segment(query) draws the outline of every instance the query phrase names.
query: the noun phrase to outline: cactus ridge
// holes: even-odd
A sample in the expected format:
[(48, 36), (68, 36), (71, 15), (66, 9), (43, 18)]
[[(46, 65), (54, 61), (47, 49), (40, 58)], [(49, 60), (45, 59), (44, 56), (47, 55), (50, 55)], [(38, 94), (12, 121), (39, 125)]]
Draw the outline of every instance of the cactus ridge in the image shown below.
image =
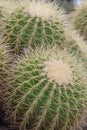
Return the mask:
[[(82, 116), (87, 106), (86, 104), (87, 100), (87, 96), (86, 77), (82, 75), (86, 74), (85, 73), (84, 68), (82, 64), (79, 59), (63, 50), (62, 53), (58, 48), (54, 49), (43, 49), (42, 47), (42, 50), (37, 49), (37, 50), (33, 52), (30, 56), (28, 55), (27, 55), (19, 61), (13, 71), (13, 77), (11, 82), (11, 86), (13, 86), (8, 89), (9, 97), (8, 95), (9, 101), (7, 104), (8, 110), (11, 116), (11, 119), (14, 119), (14, 122), (19, 122), (19, 126), (21, 130), (24, 129), (28, 128), (36, 130), (48, 129), (49, 130), (55, 130), (59, 129), (64, 130), (72, 129), (78, 123)], [(56, 70), (57, 72), (55, 74), (55, 70), (55, 66), (53, 72), (53, 63), (55, 60), (58, 61), (57, 69)], [(55, 75), (56, 78), (56, 74), (61, 76), (61, 79), (65, 80), (63, 81), (65, 82), (58, 82), (61, 80), (57, 78), (54, 80), (53, 76)], [(62, 69), (57, 71), (57, 70), (63, 63), (63, 68)], [(63, 75), (67, 76), (67, 75), (71, 77), (68, 77), (64, 78)], [(66, 71), (63, 71), (64, 65)], [(61, 64), (60, 60), (64, 62)], [(70, 67), (65, 67), (68, 66)]]

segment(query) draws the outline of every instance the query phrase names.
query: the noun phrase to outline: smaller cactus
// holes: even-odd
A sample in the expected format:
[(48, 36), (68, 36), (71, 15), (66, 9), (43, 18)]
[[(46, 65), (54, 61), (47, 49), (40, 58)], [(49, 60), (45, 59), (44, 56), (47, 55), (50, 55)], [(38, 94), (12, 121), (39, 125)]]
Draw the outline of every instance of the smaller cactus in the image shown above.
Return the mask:
[[(34, 130), (72, 130), (78, 124), (82, 117), (82, 116), (87, 109), (87, 85), (86, 80), (85, 69), (82, 62), (78, 59), (74, 55), (67, 52), (67, 50), (60, 51), (58, 48), (54, 47), (53, 48), (47, 47), (46, 49), (44, 48), (37, 48), (36, 50), (32, 51), (30, 55), (27, 54), (19, 60), (15, 66), (11, 69), (13, 72), (12, 77), (11, 75), (10, 85), (8, 89), (7, 96), (8, 94), (7, 110), (8, 115), (10, 115), (10, 119), (14, 121), (14, 123), (18, 122), (18, 126), (20, 130), (24, 130), (27, 128)], [(5, 106), (6, 108), (6, 103)]]
[(48, 44), (52, 44), (56, 43), (59, 45), (65, 43), (65, 37), (63, 27), (64, 18), (63, 11), (57, 7), (54, 3), (50, 3), (43, 0), (42, 1), (40, 0), (38, 1), (34, 0), (29, 2), (28, 1), (27, 5), (22, 5), (18, 10), (14, 11), (10, 18), (8, 20), (6, 26), (6, 32), (7, 38), (10, 44), (10, 45), (14, 52), (21, 52), (19, 51), (23, 49), (22, 48), (31, 46), (34, 47), (38, 45), (44, 44), (44, 43)]
[(75, 28), (79, 30), (80, 34), (84, 36), (84, 40), (85, 38), (87, 41), (87, 1), (84, 1), (82, 5), (77, 8), (73, 15), (73, 21)]

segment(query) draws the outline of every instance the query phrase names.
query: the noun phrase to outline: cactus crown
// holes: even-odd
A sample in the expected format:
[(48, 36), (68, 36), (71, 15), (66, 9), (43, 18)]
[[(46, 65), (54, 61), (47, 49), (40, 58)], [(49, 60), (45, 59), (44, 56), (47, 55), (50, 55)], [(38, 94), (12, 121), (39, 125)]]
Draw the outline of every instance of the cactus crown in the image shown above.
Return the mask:
[(70, 130), (78, 123), (82, 116), (87, 106), (84, 102), (87, 102), (87, 94), (86, 79), (85, 75), (85, 71), (81, 61), (75, 57), (71, 54), (67, 53), (67, 51), (61, 51), (57, 48), (50, 48), (48, 49), (42, 48), (40, 50), (38, 48), (32, 52), (30, 56), (26, 54), (17, 64), (15, 69), (13, 66), (14, 70), (13, 73), (13, 77), (11, 81), (11, 86), (8, 90), (8, 95), (9, 101), (7, 104), (7, 108), (9, 108), (9, 112), (7, 113), (10, 113), (12, 118), (16, 123), (18, 120), (20, 129), (23, 130), (27, 127), (31, 129), (38, 130), (44, 129), (45, 130), (51, 130), (49, 129), (56, 130), (60, 129), (63, 130)]
[(45, 64), (44, 70), (43, 68), (44, 74), (44, 75), (48, 75), (46, 76), (51, 80), (49, 81), (53, 81), (53, 80), (61, 86), (61, 85), (65, 84), (66, 85), (70, 83), (71, 85), (72, 81), (73, 78), (71, 77), (73, 77), (72, 74), (71, 68), (66, 64), (62, 62), (64, 61), (60, 60), (57, 60), (53, 59), (49, 61), (47, 61), (43, 64)]
[(34, 2), (36, 1), (34, 0), (33, 1), (32, 0), (26, 9), (25, 7), (26, 12), (28, 12), (31, 16), (32, 17), (36, 17), (40, 18), (44, 20), (48, 20), (52, 18), (53, 21), (55, 17), (56, 20), (57, 18), (57, 12), (58, 14), (57, 9), (58, 7), (52, 3), (48, 3), (47, 1), (47, 3), (43, 0), (42, 1), (40, 0), (38, 2)]

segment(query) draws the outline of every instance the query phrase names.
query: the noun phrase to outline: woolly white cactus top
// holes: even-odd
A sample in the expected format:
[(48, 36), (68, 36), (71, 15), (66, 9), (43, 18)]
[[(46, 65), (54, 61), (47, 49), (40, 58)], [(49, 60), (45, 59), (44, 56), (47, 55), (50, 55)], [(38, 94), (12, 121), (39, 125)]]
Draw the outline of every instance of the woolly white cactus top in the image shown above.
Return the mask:
[(55, 19), (59, 18), (59, 21), (61, 18), (61, 20), (65, 19), (64, 15), (64, 11), (57, 6), (59, 5), (57, 5), (53, 2), (47, 2), (44, 0), (37, 0), (39, 1), (35, 0), (31, 0), (33, 1), (27, 0), (20, 0), (16, 1), (14, 0), (10, 0), (4, 1), (6, 0), (0, 0), (0, 6), (2, 6), (6, 9), (9, 14), (13, 13), (16, 9), (21, 9), (23, 7), (25, 11), (26, 12), (33, 17), (40, 17), (42, 19), (46, 20), (51, 19), (49, 18)]
[(52, 60), (45, 62), (45, 64), (44, 71), (47, 76), (48, 77), (50, 81), (54, 81), (60, 85), (60, 86), (66, 84), (64, 85), (72, 84), (73, 78), (72, 70), (71, 69), (68, 64), (64, 63), (62, 60), (58, 60), (52, 59)]
[(28, 4), (29, 8), (28, 6), (29, 10), (28, 8), (29, 12), (30, 15), (36, 17), (34, 16), (39, 17), (40, 17), (47, 20), (48, 19), (52, 17), (52, 18), (56, 18), (57, 16), (57, 6), (55, 5), (54, 7), (53, 3), (47, 3), (43, 0), (42, 1), (40, 0), (38, 2), (34, 2), (36, 1), (34, 0), (31, 2), (30, 2), (29, 6)]

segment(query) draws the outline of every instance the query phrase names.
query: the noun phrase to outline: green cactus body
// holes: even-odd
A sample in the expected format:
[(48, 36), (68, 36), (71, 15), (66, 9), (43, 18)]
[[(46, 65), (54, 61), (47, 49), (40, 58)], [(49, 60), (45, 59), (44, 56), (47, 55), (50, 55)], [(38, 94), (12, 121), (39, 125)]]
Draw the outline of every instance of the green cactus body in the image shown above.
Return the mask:
[[(65, 37), (62, 23), (63, 19), (62, 17), (62, 21), (60, 20), (63, 15), (61, 16), (62, 11), (59, 8), (57, 12), (57, 8), (55, 9), (56, 6), (53, 5), (53, 3), (47, 3), (44, 1), (32, 1), (28, 9), (23, 8), (15, 11), (8, 20), (6, 26), (6, 32), (7, 38), (9, 41), (11, 47), (14, 51), (19, 52), (24, 47), (32, 46), (33, 47), (42, 44), (46, 43), (47, 44), (52, 44), (57, 43), (59, 45), (65, 42)], [(58, 15), (60, 16), (58, 19), (57, 16)]]
[(86, 80), (83, 66), (79, 59), (76, 59), (73, 55), (68, 53), (65, 51), (60, 51), (58, 48), (46, 49), (41, 48), (39, 51), (39, 48), (30, 54), (32, 55), (27, 55), (19, 61), (14, 69), (13, 73), (13, 77), (11, 83), (11, 87), (9, 87), (8, 92), (8, 97), (9, 101), (7, 104), (7, 108), (9, 108), (8, 112), (10, 116), (14, 121), (14, 122), (18, 122), (20, 130), (24, 130), (27, 128), (29, 128), (33, 130), (68, 130), (74, 129), (74, 126), (78, 123), (87, 107), (87, 93)]
[(86, 40), (87, 38), (87, 2), (85, 2), (82, 4), (83, 5), (76, 9), (76, 11), (74, 13), (73, 17), (73, 21), (76, 29), (78, 29), (81, 35), (83, 35)]
[[(4, 85), (6, 84), (4, 84), (6, 81), (6, 77), (8, 73), (7, 74), (8, 70), (8, 63), (10, 60), (9, 56), (6, 49), (8, 48), (6, 47), (5, 47), (1, 45), (0, 46), (0, 93), (3, 86), (6, 87)], [(0, 94), (0, 96), (1, 96), (1, 95)]]

